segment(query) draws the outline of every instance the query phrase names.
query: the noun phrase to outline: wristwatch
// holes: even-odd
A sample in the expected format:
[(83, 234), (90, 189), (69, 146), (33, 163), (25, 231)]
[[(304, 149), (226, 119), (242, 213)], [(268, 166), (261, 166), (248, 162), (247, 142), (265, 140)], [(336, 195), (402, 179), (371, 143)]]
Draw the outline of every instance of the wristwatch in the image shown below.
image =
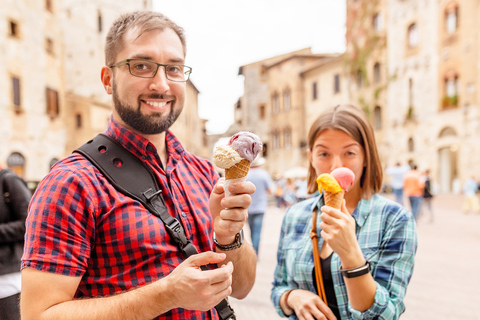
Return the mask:
[(350, 269), (344, 269), (340, 266), (340, 270), (343, 276), (347, 278), (353, 278), (361, 276), (370, 272), (371, 268), (371, 263), (368, 261), (364, 261), (366, 262), (362, 265), (358, 267)]
[(214, 232), (214, 242), (217, 248), (218, 248), (223, 251), (228, 251), (236, 249), (241, 247), (244, 241), (244, 234), (243, 229), (238, 233), (236, 234), (234, 242), (228, 245), (223, 245), (219, 243), (218, 244), (216, 237)]

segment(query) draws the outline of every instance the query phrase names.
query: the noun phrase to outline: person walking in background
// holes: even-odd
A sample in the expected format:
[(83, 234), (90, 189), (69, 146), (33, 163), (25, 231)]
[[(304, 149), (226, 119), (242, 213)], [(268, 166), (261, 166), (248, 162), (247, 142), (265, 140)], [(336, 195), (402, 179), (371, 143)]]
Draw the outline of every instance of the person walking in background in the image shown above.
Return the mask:
[(251, 182), (256, 186), (255, 192), (251, 195), (252, 201), (248, 209), (248, 223), (250, 228), (251, 234), (252, 245), (258, 257), (259, 250), (259, 246), (264, 215), (268, 206), (268, 195), (273, 193), (273, 183), (268, 172), (260, 168), (265, 162), (265, 159), (259, 155), (251, 164), (251, 168), (246, 177), (246, 180)]
[(434, 215), (432, 206), (432, 202), (433, 196), (431, 183), (430, 172), (428, 169), (425, 172), (423, 177), (422, 177), (424, 185), (423, 200), (422, 210), (423, 214), (427, 209), (429, 211), (430, 221), (431, 222), (435, 221), (434, 220)]
[(275, 181), (275, 195), (277, 208), (282, 208), (286, 207), (286, 204), (284, 198), (284, 190), (286, 182), (284, 178), (280, 177), (278, 177)]
[[(220, 319), (215, 306), (228, 296), (243, 299), (254, 286), (256, 270), (256, 255), (251, 245), (243, 239), (243, 229), (248, 217), (248, 210), (255, 187), (251, 182), (236, 182), (229, 185), (230, 197), (225, 197), (224, 180), (219, 178), (212, 163), (185, 150), (170, 128), (180, 115), (185, 103), (187, 82), (192, 69), (185, 65), (186, 44), (184, 30), (160, 12), (138, 11), (122, 14), (107, 32), (105, 51), (105, 65), (101, 70), (101, 80), (107, 94), (111, 95), (112, 114), (104, 134), (143, 162), (155, 178), (163, 200), (152, 198), (166, 215), (176, 219), (167, 225), (137, 200), (117, 190), (97, 168), (80, 153), (75, 153), (57, 162), (39, 185), (30, 205), (26, 225), (25, 247), (22, 263), (21, 315), (23, 320), (50, 319), (190, 319)], [(200, 252), (189, 256), (181, 249), (184, 244)], [(179, 246), (173, 237), (181, 237), (184, 229), (186, 237)]]
[(421, 173), (417, 170), (417, 166), (414, 164), (411, 170), (405, 174), (404, 179), (404, 190), (409, 199), (410, 204), (412, 213), (415, 219), (418, 220), (423, 197), (424, 189), (424, 184), (422, 180)]
[(474, 213), (478, 213), (480, 212), (480, 208), (479, 201), (477, 194), (478, 188), (478, 184), (474, 177), (472, 176), (466, 180), (463, 187), (464, 199), (462, 210), (464, 213), (468, 213), (470, 210)]
[(295, 183), (296, 185), (296, 202), (300, 202), (306, 200), (308, 196), (308, 184), (305, 176), (300, 178), (296, 179)]
[[(323, 112), (312, 124), (307, 137), (309, 165), (308, 174), (308, 191), (313, 194), (310, 198), (289, 208), (285, 214), (280, 233), (271, 299), (278, 313), (291, 319), (398, 319), (405, 310), (404, 297), (413, 272), (417, 241), (416, 228), (412, 214), (401, 205), (380, 195), (383, 172), (376, 146), (373, 128), (365, 113), (359, 108), (349, 105), (340, 105)], [(347, 167), (355, 173), (354, 185), (345, 193), (344, 202), (340, 210), (324, 205), (324, 195), (318, 193), (317, 177), (323, 173), (328, 173), (339, 167)], [(321, 288), (316, 288), (315, 271), (311, 237), (312, 215), (317, 210), (317, 231), (321, 270), (327, 303), (317, 295)]]
[(28, 211), (28, 207), (31, 197), (31, 193), (22, 179), (15, 173), (7, 169), (0, 169), (0, 320), (20, 320), (20, 311), (18, 306), (21, 289), (21, 276), (20, 267), (24, 244), (25, 228), (25, 222)]
[(404, 183), (404, 175), (410, 170), (410, 166), (406, 165), (402, 166), (398, 161), (395, 167), (388, 167), (386, 170), (386, 174), (391, 176), (392, 180), (391, 181), (392, 190), (394, 194), (396, 202), (403, 205)]

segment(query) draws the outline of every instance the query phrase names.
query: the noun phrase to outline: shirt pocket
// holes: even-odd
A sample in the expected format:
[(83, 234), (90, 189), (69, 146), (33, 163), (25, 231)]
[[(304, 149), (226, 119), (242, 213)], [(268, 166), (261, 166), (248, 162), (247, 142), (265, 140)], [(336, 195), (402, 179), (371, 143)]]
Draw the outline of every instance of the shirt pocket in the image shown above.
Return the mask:
[(305, 277), (307, 275), (311, 276), (313, 266), (312, 257), (311, 243), (306, 243), (304, 238), (296, 236), (289, 236), (284, 238), (282, 249), (285, 259), (285, 264), (288, 282), (294, 282), (298, 287), (303, 288), (306, 280)]

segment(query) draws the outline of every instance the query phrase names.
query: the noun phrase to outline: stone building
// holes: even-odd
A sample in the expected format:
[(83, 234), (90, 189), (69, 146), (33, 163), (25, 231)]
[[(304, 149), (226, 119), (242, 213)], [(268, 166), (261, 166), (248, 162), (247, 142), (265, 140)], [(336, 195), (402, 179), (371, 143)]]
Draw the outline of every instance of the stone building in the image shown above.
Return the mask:
[[(351, 103), (363, 109), (370, 118), (375, 131), (381, 159), (384, 167), (400, 162), (404, 164), (417, 164), (420, 170), (430, 170), (434, 182), (441, 192), (458, 192), (463, 181), (472, 175), (480, 179), (480, 77), (480, 19), (480, 7), (477, 0), (425, 0), (419, 1), (347, 0), (347, 49), (343, 55), (322, 55), (304, 51), (294, 52), (240, 67), (240, 72), (245, 78), (245, 92), (235, 107), (235, 122), (227, 133), (229, 135), (240, 129), (259, 133), (267, 146), (267, 168), (271, 174), (284, 172), (293, 166), (306, 166), (305, 148), (308, 127), (323, 109), (339, 103)], [(385, 183), (390, 183), (387, 175)]]
[[(11, 168), (34, 185), (47, 173), (51, 165), (97, 134), (104, 131), (111, 112), (110, 96), (106, 94), (100, 80), (100, 72), (104, 63), (104, 40), (112, 22), (122, 13), (137, 10), (152, 9), (152, 0), (127, 0), (117, 3), (105, 0), (43, 0), (39, 1), (7, 0), (0, 12), (0, 40), (2, 44), (0, 51), (0, 133), (0, 166)], [(186, 149), (207, 158), (205, 121), (198, 119), (198, 91), (190, 80), (187, 84), (187, 104), (174, 128), (181, 140), (186, 141)]]

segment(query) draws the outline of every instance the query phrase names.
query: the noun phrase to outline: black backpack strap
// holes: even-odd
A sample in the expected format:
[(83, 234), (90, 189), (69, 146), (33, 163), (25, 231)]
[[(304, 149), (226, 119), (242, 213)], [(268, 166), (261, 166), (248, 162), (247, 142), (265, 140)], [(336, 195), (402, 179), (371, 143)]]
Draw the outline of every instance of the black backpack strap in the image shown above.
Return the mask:
[[(199, 253), (186, 236), (184, 228), (178, 220), (169, 214), (162, 195), (162, 191), (158, 186), (155, 176), (145, 164), (138, 158), (113, 139), (103, 134), (99, 134), (93, 139), (89, 141), (74, 151), (81, 154), (97, 167), (97, 168), (114, 187), (121, 192), (141, 202), (150, 212), (154, 214), (162, 220), (168, 232), (179, 248), (187, 257)], [(222, 320), (236, 319), (233, 309), (230, 306), (227, 299), (224, 299), (215, 307)], [(202, 266), (203, 271), (208, 268)]]

